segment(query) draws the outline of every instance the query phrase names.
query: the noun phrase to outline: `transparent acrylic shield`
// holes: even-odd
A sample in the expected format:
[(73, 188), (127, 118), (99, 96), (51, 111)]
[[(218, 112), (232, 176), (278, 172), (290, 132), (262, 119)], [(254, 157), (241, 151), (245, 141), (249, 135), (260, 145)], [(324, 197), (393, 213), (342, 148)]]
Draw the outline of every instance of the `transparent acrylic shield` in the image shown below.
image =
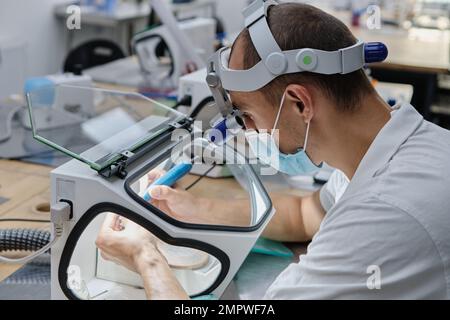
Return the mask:
[(27, 94), (29, 117), (22, 120), (24, 126), (31, 128), (35, 139), (74, 158), (86, 163), (95, 170), (99, 171), (109, 166), (115, 161), (121, 158), (124, 152), (132, 152), (168, 128), (171, 123), (177, 122), (184, 118), (184, 115), (160, 103), (137, 93), (129, 93), (96, 88), (65, 85), (39, 87)]
[[(146, 263), (138, 253), (138, 246), (145, 247), (152, 246), (155, 250), (152, 258), (159, 260), (157, 277), (163, 277), (173, 282), (172, 287), (181, 289), (189, 296), (193, 297), (206, 292), (216, 284), (222, 269), (222, 264), (219, 259), (209, 252), (184, 245), (172, 245), (142, 226), (114, 212), (100, 212), (87, 226), (80, 235), (72, 253), (66, 272), (67, 277), (66, 289), (73, 298), (85, 300), (134, 300), (159, 298), (151, 293), (163, 290), (166, 283), (162, 283), (148, 272), (151, 268), (155, 268), (154, 263)], [(140, 267), (136, 270), (136, 264), (140, 262)]]
[[(178, 157), (174, 149), (170, 158), (154, 163), (129, 177), (125, 184), (130, 196), (153, 213), (177, 226), (206, 229), (211, 228), (218, 229), (253, 230), (263, 223), (269, 214), (272, 207), (270, 199), (257, 176), (245, 158), (236, 152), (232, 147), (226, 145), (218, 148), (216, 154), (205, 151), (201, 160), (196, 156), (187, 160), (185, 153)], [(172, 187), (158, 187), (158, 181), (168, 175), (179, 166), (188, 163), (192, 164), (189, 172), (182, 177)], [(163, 188), (165, 193), (163, 198), (155, 198), (151, 196), (156, 188)]]
[[(194, 235), (198, 230), (251, 232), (262, 228), (262, 224), (266, 222), (272, 211), (270, 199), (250, 165), (246, 163), (241, 163), (234, 149), (224, 146), (227, 150), (227, 166), (208, 161), (198, 162), (191, 158), (193, 164), (175, 184), (171, 185), (172, 195), (164, 200), (151, 198), (145, 201), (145, 195), (156, 179), (163, 177), (179, 165), (186, 165), (188, 158), (175, 156), (154, 161), (134, 172), (123, 182), (131, 201), (137, 201), (143, 208), (138, 214), (120, 206), (100, 203), (98, 208), (88, 210), (74, 228), (67, 241), (63, 261), (59, 266), (61, 286), (69, 298), (84, 299), (154, 299), (148, 287), (149, 283), (158, 286), (158, 279), (169, 275), (170, 281), (191, 297), (195, 297), (210, 294), (222, 284), (229, 271), (231, 257), (226, 254), (221, 248), (208, 242), (196, 240)], [(145, 271), (147, 267), (152, 268), (153, 264), (136, 266), (136, 254), (140, 246), (152, 245), (164, 259), (166, 272), (159, 271), (150, 276)], [(184, 235), (177, 238), (176, 232), (170, 235), (155, 225), (160, 218), (181, 229), (192, 229), (192, 239)], [(207, 171), (211, 173), (215, 169), (224, 171), (216, 177), (203, 176)], [(244, 246), (235, 249), (243, 252), (250, 251), (251, 246)], [(149, 178), (149, 174), (158, 172), (157, 177)], [(230, 157), (236, 158), (234, 163)]]

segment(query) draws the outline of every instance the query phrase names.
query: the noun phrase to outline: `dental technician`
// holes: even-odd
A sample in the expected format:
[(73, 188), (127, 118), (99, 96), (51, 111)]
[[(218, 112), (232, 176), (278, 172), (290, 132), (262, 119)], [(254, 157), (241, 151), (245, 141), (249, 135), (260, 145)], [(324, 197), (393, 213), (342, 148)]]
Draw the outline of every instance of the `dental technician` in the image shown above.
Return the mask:
[[(361, 61), (366, 45), (356, 39), (341, 21), (312, 6), (295, 3), (280, 3), (256, 1), (261, 7), (247, 15), (245, 28), (230, 48), (221, 49), (216, 55), (208, 83), (213, 89), (219, 84), (224, 96), (214, 95), (217, 103), (231, 103), (242, 115), (251, 147), (266, 135), (264, 129), (269, 130), (269, 150), (279, 153), (275, 167), (286, 174), (297, 175), (317, 170), (324, 162), (337, 169), (323, 188), (310, 196), (272, 195), (273, 204), (277, 211), (265, 230), (263, 236), (278, 241), (311, 241), (306, 254), (283, 271), (266, 292), (265, 299), (448, 299), (450, 295), (450, 132), (427, 121), (407, 102), (390, 108), (377, 93), (363, 70), (366, 61)], [(111, 228), (112, 220), (105, 223), (97, 241), (103, 255), (142, 275), (148, 299), (182, 299), (188, 297), (170, 270), (165, 260), (155, 248), (153, 235), (129, 221), (127, 237)], [(195, 221), (210, 218), (213, 211), (219, 223), (246, 223), (245, 203), (225, 203), (219, 199), (196, 198), (185, 191), (160, 185), (152, 190), (153, 203), (173, 216)], [(158, 178), (163, 172), (153, 171), (149, 180)], [(260, 155), (262, 161), (272, 162)]]

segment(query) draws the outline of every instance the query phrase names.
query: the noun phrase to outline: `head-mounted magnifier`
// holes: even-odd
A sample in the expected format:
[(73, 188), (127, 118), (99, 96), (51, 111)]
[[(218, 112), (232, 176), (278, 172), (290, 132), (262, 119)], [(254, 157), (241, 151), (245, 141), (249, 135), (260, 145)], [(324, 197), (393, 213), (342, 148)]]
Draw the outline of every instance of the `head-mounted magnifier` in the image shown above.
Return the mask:
[(220, 48), (209, 60), (207, 66), (207, 82), (217, 105), (223, 117), (222, 122), (217, 122), (216, 127), (227, 140), (226, 124), (234, 125), (242, 121), (230, 120), (239, 116), (234, 109), (228, 94), (229, 91), (246, 92), (255, 91), (263, 87), (280, 75), (304, 72), (309, 72), (327, 75), (336, 74), (347, 74), (363, 68), (365, 64), (385, 61), (388, 51), (385, 45), (379, 42), (365, 43), (360, 40), (352, 46), (335, 51), (326, 51), (309, 48), (283, 51), (279, 46), (271, 32), (267, 21), (268, 11), (271, 6), (279, 5), (274, 1), (256, 0), (243, 11), (245, 19), (245, 26), (249, 31), (252, 42), (261, 58), (260, 62), (248, 70), (234, 70), (229, 68), (231, 48)]

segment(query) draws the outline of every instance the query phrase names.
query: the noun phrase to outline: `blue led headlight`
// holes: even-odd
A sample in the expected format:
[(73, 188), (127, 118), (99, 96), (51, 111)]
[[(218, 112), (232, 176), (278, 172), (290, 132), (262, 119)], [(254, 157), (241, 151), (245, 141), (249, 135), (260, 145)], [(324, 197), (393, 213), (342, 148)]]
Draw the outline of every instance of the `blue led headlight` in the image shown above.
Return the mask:
[(375, 63), (384, 61), (387, 58), (388, 54), (388, 50), (385, 44), (384, 44), (380, 42), (370, 42), (365, 44), (364, 49), (364, 53), (365, 63)]

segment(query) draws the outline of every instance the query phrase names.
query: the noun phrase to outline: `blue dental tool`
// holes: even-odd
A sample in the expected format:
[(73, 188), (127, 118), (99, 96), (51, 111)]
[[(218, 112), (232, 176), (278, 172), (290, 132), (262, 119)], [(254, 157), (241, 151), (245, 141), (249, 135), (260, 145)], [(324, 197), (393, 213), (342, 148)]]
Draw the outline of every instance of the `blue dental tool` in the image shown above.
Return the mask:
[(193, 164), (184, 162), (176, 165), (172, 168), (165, 174), (153, 182), (147, 189), (143, 197), (144, 201), (150, 201), (151, 198), (150, 193), (151, 188), (158, 185), (172, 186), (173, 185), (191, 171)]

